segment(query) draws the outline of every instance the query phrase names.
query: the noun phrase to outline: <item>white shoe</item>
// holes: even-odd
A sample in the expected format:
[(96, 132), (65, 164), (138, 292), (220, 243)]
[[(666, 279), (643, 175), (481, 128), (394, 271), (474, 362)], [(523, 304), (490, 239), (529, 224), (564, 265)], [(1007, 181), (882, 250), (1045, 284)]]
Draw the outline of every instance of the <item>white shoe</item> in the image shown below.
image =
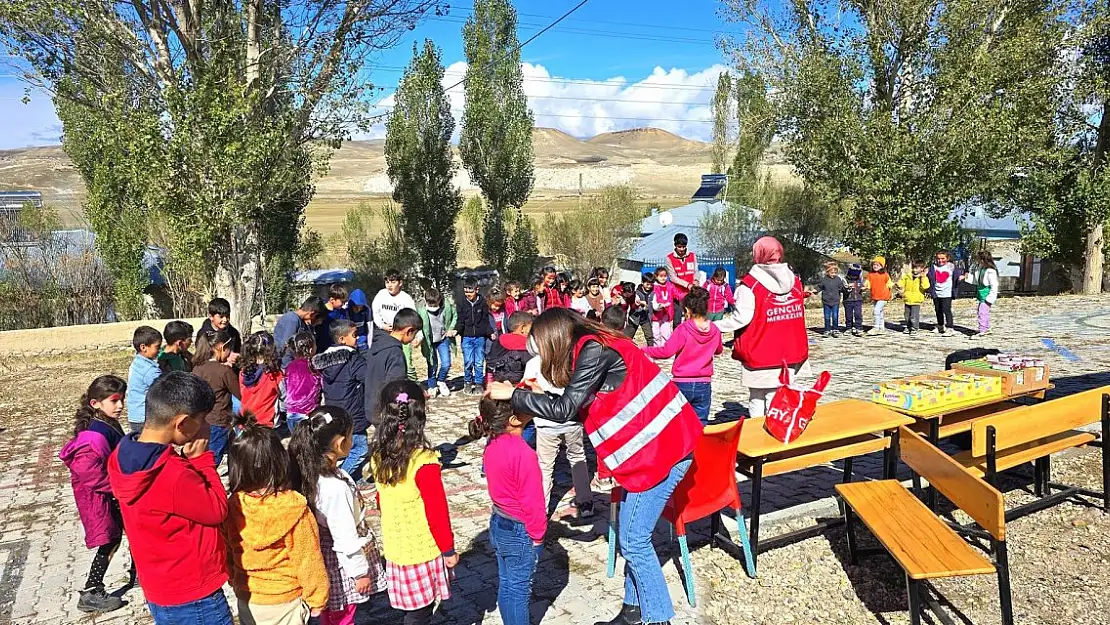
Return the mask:
[(974, 341), (978, 340), (984, 337), (986, 333), (977, 333), (970, 335), (968, 338), (969, 340)]
[(445, 398), (450, 396), (451, 394), (450, 388), (448, 386), (445, 382), (437, 382), (437, 388), (440, 396)]
[(425, 389), (427, 394), (428, 399), (436, 398), (438, 394), (438, 388), (434, 387)]

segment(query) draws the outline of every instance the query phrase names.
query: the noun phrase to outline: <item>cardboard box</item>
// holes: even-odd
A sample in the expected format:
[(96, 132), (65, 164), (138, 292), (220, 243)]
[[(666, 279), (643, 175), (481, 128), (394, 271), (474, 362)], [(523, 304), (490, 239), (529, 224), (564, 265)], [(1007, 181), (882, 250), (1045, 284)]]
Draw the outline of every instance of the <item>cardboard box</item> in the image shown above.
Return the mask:
[(1011, 396), (1046, 389), (1050, 386), (1049, 371), (1047, 363), (1043, 366), (1025, 368), (1014, 371), (1004, 371), (990, 368), (990, 364), (981, 360), (953, 364), (953, 371), (996, 377), (1001, 381), (1002, 395)]

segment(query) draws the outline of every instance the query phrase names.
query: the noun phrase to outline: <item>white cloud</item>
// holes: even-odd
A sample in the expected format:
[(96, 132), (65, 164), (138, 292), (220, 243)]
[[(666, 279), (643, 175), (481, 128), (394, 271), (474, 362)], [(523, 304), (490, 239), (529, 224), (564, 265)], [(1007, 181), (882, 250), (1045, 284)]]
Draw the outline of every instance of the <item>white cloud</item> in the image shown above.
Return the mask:
[[(554, 76), (542, 65), (523, 63), (524, 87), (537, 126), (556, 128), (574, 136), (588, 137), (607, 132), (647, 126), (661, 128), (688, 138), (706, 141), (711, 140), (711, 102), (719, 73), (728, 69), (723, 65), (716, 64), (698, 72), (657, 67), (646, 77), (635, 81), (619, 76), (604, 80), (585, 80)], [(447, 68), (443, 86), (450, 86), (461, 80), (466, 70), (466, 62), (455, 62)], [(448, 92), (456, 118), (460, 120), (464, 103), (463, 86), (458, 86)], [(368, 138), (381, 138), (385, 132), (384, 122), (375, 127)], [(388, 112), (393, 104), (393, 94), (381, 101), (381, 112)]]

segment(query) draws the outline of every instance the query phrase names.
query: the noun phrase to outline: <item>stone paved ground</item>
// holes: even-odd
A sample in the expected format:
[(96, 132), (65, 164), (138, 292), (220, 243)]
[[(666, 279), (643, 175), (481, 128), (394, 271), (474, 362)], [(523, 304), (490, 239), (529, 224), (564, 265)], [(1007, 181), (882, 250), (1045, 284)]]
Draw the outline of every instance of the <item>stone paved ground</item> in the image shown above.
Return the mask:
[[(150, 623), (138, 589), (127, 592), (128, 606), (119, 612), (95, 618), (76, 612), (76, 591), (83, 582), (92, 555), (84, 548), (65, 471), (55, 455), (69, 434), (73, 402), (91, 378), (106, 371), (126, 372), (127, 355), (103, 351), (55, 360), (7, 360), (0, 368), (0, 623)], [(656, 540), (669, 561), (664, 567), (679, 614), (675, 623), (717, 622), (802, 623), (821, 622), (898, 623), (906, 621), (897, 572), (881, 559), (844, 573), (842, 532), (833, 532), (762, 556), (759, 580), (747, 580), (737, 562), (718, 551), (699, 547), (694, 553), (699, 608), (687, 607), (667, 530), (661, 525)], [(488, 501), (479, 471), (481, 444), (464, 442), (465, 424), (475, 411), (475, 399), (457, 396), (432, 401), (429, 436), (440, 449), (446, 466), (444, 473), (461, 559), (452, 598), (437, 612), (436, 623), (500, 623), (495, 607), (496, 569), (486, 538)], [(1003, 299), (996, 308), (996, 334), (981, 344), (1043, 355), (1050, 363), (1059, 394), (1110, 383), (1110, 301), (1096, 297)], [(605, 497), (599, 494), (600, 519), (593, 526), (573, 527), (553, 523), (536, 577), (534, 622), (574, 625), (608, 617), (620, 603), (622, 578), (606, 578)], [(1021, 557), (1035, 552), (1036, 542), (1015, 559), (1015, 597), (1020, 613), (1039, 623), (1106, 622), (1073, 617), (1072, 610), (1054, 611), (1048, 597), (1103, 592), (1110, 556), (1106, 542), (1084, 540), (1085, 533), (1110, 534), (1110, 525), (1102, 515), (1066, 506), (1037, 516), (1052, 522), (1047, 529), (1030, 528), (1025, 536), (1048, 530), (1075, 572), (1042, 571)], [(873, 381), (939, 369), (947, 353), (970, 345), (966, 339), (928, 334), (916, 340), (894, 333), (886, 337), (812, 339), (812, 362), (833, 374), (829, 397), (866, 397)], [(763, 537), (812, 522), (814, 518), (835, 514), (831, 487), (839, 478), (839, 463), (765, 481)], [(717, 360), (714, 405), (722, 419), (734, 415), (746, 398), (737, 366), (725, 357)], [(991, 606), (992, 584), (980, 587), (945, 586), (957, 597)], [(398, 622), (379, 596), (359, 614), (359, 622)], [(107, 579), (114, 589), (124, 584), (126, 557), (114, 560)], [(877, 456), (857, 461), (856, 471), (871, 478), (880, 474)], [(1077, 458), (1074, 471), (1090, 479), (1097, 462)], [(974, 317), (968, 302), (957, 302), (957, 318), (971, 323)], [(708, 533), (704, 524), (692, 528), (692, 543), (703, 546)], [(1018, 574), (1034, 578), (1036, 593), (1024, 592)], [(871, 571), (881, 579), (882, 599), (877, 601)], [(741, 483), (741, 496), (749, 502), (748, 483)], [(993, 622), (989, 609), (979, 622)]]

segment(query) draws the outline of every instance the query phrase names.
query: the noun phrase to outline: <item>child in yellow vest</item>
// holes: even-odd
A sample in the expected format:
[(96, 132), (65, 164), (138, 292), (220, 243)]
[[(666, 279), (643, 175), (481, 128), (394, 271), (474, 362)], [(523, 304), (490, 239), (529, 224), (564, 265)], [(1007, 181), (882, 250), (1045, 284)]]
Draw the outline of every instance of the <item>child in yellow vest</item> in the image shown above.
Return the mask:
[(379, 401), (380, 417), (370, 455), (370, 468), (376, 484), (381, 516), (382, 545), (386, 563), (386, 576), (390, 602), (395, 609), (405, 611), (404, 625), (424, 625), (430, 621), (436, 602), (450, 598), (450, 570), (458, 563), (438, 456), (425, 437), (426, 414), (424, 389), (410, 380), (396, 380), (383, 386)]
[(908, 335), (916, 334), (920, 328), (920, 310), (930, 286), (929, 280), (926, 274), (926, 268), (924, 262), (916, 261), (912, 263), (911, 273), (905, 274), (901, 277), (898, 286), (902, 294), (904, 302), (904, 333)]
[(293, 487), (304, 496), (313, 512), (319, 527), (319, 543), (328, 577), (328, 601), (319, 619), (320, 625), (353, 625), (357, 606), (368, 601), (371, 595), (385, 589), (385, 578), (382, 560), (375, 538), (366, 521), (362, 498), (350, 476), (340, 468), (341, 461), (348, 456), (353, 446), (353, 420), (345, 410), (336, 406), (319, 406), (296, 425), (289, 444), (291, 479)]

